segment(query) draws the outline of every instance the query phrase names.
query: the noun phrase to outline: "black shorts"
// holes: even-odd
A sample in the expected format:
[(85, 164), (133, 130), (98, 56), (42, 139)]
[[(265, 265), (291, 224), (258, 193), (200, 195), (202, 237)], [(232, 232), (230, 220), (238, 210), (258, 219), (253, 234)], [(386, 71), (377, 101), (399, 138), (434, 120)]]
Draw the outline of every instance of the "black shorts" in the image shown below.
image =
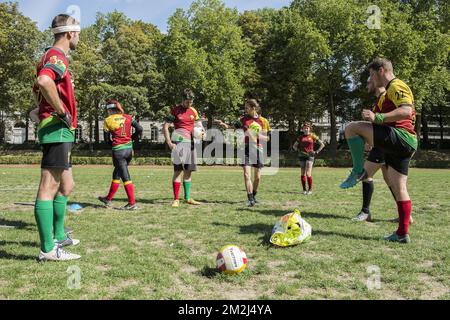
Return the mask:
[(299, 156), (300, 164), (300, 166), (303, 168), (307, 167), (306, 166), (306, 162), (313, 162), (315, 161), (315, 157), (314, 156), (310, 156), (303, 155)]
[(67, 170), (72, 168), (71, 158), (71, 154), (73, 143), (59, 143), (43, 144), (42, 147), (43, 155), (41, 165), (41, 169), (60, 169)]
[(398, 135), (393, 127), (383, 125), (373, 124), (374, 146), (384, 154), (385, 164), (387, 167), (391, 167), (400, 173), (407, 176), (409, 171), (409, 167), (410, 161), (415, 152), (414, 148), (410, 146)]
[[(260, 149), (255, 146), (257, 145), (252, 145), (246, 144), (245, 147), (243, 156), (241, 156), (241, 166), (244, 167), (250, 166), (255, 168), (260, 169), (264, 168), (264, 158), (263, 153)], [(241, 153), (242, 155), (242, 151), (241, 149)]]
[(368, 161), (373, 163), (385, 165), (385, 159), (384, 155), (378, 148), (374, 147), (369, 153), (367, 160)]
[(172, 152), (172, 156), (171, 156), (174, 167), (174, 171), (197, 171), (197, 157), (195, 147), (192, 142), (180, 142), (176, 144), (176, 148)]

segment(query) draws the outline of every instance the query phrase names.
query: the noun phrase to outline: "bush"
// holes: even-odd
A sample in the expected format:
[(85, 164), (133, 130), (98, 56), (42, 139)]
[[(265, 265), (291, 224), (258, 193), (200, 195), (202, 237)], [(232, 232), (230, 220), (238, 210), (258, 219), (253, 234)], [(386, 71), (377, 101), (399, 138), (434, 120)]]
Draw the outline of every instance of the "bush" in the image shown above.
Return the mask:
[[(419, 151), (414, 157), (411, 163), (411, 167), (422, 168), (439, 168), (450, 169), (450, 154), (445, 152), (429, 151)], [(72, 161), (74, 165), (112, 165), (111, 150), (97, 150), (92, 152), (81, 150), (74, 150), (74, 154)], [(27, 150), (27, 151), (8, 150), (6, 155), (0, 155), (0, 164), (7, 165), (36, 165), (41, 163), (41, 153), (36, 151)], [(148, 150), (143, 152), (137, 151), (132, 164), (140, 166), (145, 165), (168, 166), (172, 165), (169, 152), (162, 150)], [(331, 155), (324, 153), (319, 156), (315, 163), (315, 167), (351, 167), (352, 162), (349, 151), (339, 151), (336, 156), (332, 157)], [(280, 155), (280, 167), (299, 167), (299, 161), (297, 155), (292, 153), (285, 153)], [(227, 163), (228, 166), (235, 166), (235, 163)], [(203, 165), (210, 165), (206, 163)]]

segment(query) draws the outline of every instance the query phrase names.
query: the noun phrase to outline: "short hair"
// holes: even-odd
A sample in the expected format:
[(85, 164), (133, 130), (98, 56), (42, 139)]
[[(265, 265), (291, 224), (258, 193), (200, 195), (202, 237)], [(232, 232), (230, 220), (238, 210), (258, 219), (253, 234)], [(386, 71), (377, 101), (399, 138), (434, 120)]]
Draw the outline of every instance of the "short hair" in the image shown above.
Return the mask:
[(194, 100), (195, 96), (192, 90), (190, 89), (185, 89), (182, 94), (183, 100)]
[(393, 66), (391, 61), (385, 58), (377, 57), (369, 64), (368, 68), (369, 70), (372, 69), (372, 70), (377, 71), (381, 68), (382, 68), (387, 71), (393, 71)]
[[(70, 25), (79, 25), (79, 22), (73, 17), (67, 14), (59, 14), (53, 19), (52, 24), (52, 29), (55, 28)], [(65, 35), (65, 33), (54, 34), (55, 40), (59, 39)]]

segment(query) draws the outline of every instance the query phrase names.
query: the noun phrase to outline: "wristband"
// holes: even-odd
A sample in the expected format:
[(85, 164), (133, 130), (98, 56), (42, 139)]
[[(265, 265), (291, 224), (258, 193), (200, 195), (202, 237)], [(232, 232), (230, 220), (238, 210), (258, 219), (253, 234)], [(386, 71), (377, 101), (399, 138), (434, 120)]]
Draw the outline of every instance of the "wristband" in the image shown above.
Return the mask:
[(380, 124), (384, 123), (385, 115), (381, 113), (377, 113), (376, 112), (375, 117), (374, 123), (379, 124)]

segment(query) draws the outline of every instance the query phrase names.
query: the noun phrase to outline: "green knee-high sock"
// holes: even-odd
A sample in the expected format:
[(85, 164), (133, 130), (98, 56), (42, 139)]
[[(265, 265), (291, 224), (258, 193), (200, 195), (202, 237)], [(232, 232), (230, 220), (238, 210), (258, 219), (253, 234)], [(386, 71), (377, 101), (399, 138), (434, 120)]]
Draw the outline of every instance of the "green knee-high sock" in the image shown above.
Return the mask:
[(185, 200), (190, 200), (191, 198), (191, 181), (184, 181), (183, 184), (185, 196)]
[(54, 229), (55, 238), (57, 241), (61, 241), (65, 240), (66, 236), (64, 230), (64, 220), (66, 212), (67, 205), (67, 201), (68, 201), (67, 197), (61, 195), (57, 195), (53, 201), (54, 219), (53, 223)]
[(44, 253), (48, 253), (53, 250), (54, 246), (53, 233), (53, 201), (48, 201), (36, 200), (35, 207), (35, 218), (37, 223), (40, 239), (41, 245), (41, 249)]
[(347, 142), (351, 152), (353, 163), (353, 170), (358, 174), (364, 171), (364, 152), (365, 142), (363, 138), (359, 136), (357, 136), (346, 140), (348, 141)]

